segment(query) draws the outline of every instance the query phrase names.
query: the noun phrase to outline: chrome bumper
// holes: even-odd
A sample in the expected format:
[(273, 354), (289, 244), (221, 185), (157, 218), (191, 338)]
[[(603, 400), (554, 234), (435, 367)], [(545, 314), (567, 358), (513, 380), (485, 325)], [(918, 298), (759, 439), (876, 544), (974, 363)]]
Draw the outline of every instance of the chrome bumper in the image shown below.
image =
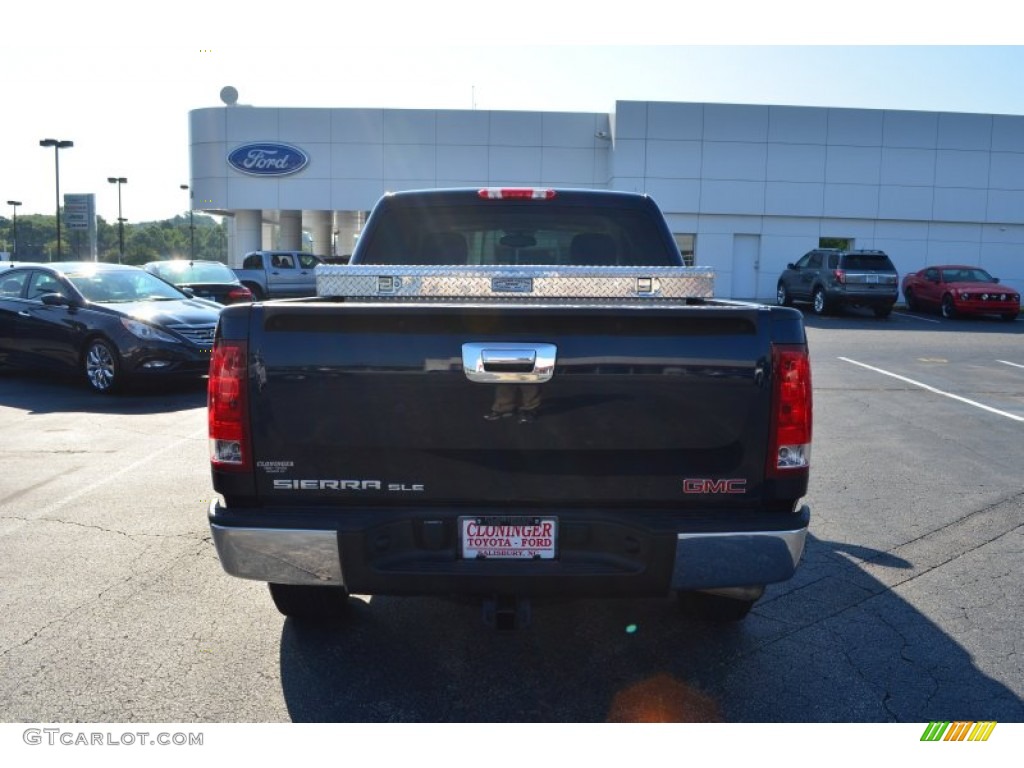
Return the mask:
[(676, 590), (711, 590), (729, 587), (757, 586), (784, 581), (792, 577), (803, 553), (807, 532), (806, 527), (790, 531), (678, 534), (671, 587)]
[(329, 531), (225, 527), (210, 523), (215, 545), (224, 570), (231, 575), (243, 578), (283, 584), (298, 584), (332, 586), (344, 586), (339, 554), (337, 533)]
[[(807, 532), (807, 527), (786, 531), (727, 533), (679, 533), (677, 539), (671, 585), (673, 590), (709, 590), (750, 587), (785, 581), (793, 575), (803, 553)], [(345, 586), (336, 531), (319, 530), (225, 527), (210, 523), (213, 539), (224, 570), (235, 577), (285, 584)]]

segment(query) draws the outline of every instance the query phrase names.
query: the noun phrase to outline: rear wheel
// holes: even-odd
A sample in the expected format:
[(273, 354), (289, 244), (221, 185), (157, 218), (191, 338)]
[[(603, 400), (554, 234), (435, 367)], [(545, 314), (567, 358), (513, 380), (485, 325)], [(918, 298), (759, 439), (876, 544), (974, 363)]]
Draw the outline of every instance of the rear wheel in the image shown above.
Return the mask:
[(788, 291), (784, 283), (779, 282), (777, 288), (777, 305), (782, 306), (791, 306), (792, 301)]
[(686, 615), (706, 621), (716, 623), (731, 623), (743, 620), (747, 616), (757, 599), (743, 599), (700, 592), (692, 592), (684, 591), (677, 594), (680, 610)]
[(875, 306), (873, 310), (876, 317), (882, 319), (889, 317), (893, 309), (893, 305), (883, 305), (879, 306)]
[(951, 294), (947, 294), (942, 298), (941, 305), (941, 314), (944, 318), (951, 319), (956, 316), (956, 310)]
[(313, 623), (326, 623), (338, 621), (347, 614), (348, 600), (348, 591), (343, 587), (300, 585), (290, 585), (269, 583), (268, 586), (275, 605), (281, 614), (298, 621)]
[(823, 315), (827, 313), (829, 309), (828, 301), (824, 290), (821, 286), (814, 289), (812, 297), (812, 307), (815, 314), (819, 315)]
[(249, 289), (253, 296), (253, 301), (263, 301), (265, 297), (264, 291), (259, 287), (261, 286), (251, 283), (244, 283), (243, 285)]
[(90, 340), (85, 350), (82, 360), (83, 372), (87, 383), (95, 391), (105, 394), (113, 393), (122, 386), (122, 377), (119, 356), (112, 344), (101, 338)]

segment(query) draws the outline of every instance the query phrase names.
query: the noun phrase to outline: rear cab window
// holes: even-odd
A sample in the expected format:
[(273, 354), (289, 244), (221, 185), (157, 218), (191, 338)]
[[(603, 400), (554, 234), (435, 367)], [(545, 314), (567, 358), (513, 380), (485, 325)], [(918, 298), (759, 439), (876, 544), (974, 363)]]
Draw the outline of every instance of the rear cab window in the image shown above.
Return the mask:
[(444, 265), (554, 265), (635, 266), (676, 266), (680, 264), (678, 252), (657, 236), (660, 229), (651, 226), (649, 212), (643, 209), (611, 206), (590, 207), (562, 204), (555, 200), (537, 204), (521, 204), (510, 202), (449, 203), (440, 205), (392, 208), (365, 244), (360, 264)]

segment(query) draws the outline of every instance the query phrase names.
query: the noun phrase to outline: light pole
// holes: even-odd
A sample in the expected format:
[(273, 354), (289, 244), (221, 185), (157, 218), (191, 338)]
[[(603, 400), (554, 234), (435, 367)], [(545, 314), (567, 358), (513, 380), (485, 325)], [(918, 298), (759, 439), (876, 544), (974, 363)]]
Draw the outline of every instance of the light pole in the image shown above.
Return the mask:
[(17, 244), (17, 207), (21, 205), (21, 201), (9, 200), (6, 203), (12, 207), (12, 239), (13, 243), (12, 260), (16, 260), (18, 251)]
[(57, 251), (58, 261), (61, 261), (61, 237), (60, 214), (59, 160), (59, 150), (65, 148), (69, 148), (74, 146), (73, 141), (48, 138), (39, 141), (41, 147), (53, 147), (55, 156), (56, 199), (56, 219), (57, 241)]
[(193, 195), (188, 184), (181, 184), (180, 188), (185, 191), (189, 192), (189, 210), (190, 232), (190, 259), (194, 261), (195, 255), (194, 228), (194, 214), (192, 202)]
[(121, 188), (122, 184), (127, 183), (127, 178), (123, 177), (108, 177), (108, 183), (117, 184), (118, 194), (118, 214), (119, 236), (119, 255), (118, 264), (123, 263), (124, 257), (124, 223), (125, 219), (122, 216), (122, 210), (121, 205), (122, 201), (121, 194)]

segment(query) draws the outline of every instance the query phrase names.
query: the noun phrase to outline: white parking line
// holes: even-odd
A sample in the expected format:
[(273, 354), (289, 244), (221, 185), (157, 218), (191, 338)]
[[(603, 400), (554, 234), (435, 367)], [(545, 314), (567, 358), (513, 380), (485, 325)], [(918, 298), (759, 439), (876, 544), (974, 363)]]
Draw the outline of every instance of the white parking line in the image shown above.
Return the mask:
[(894, 312), (893, 314), (903, 317), (936, 324), (941, 324), (941, 321), (936, 319), (921, 317), (917, 315), (909, 314), (901, 312)]
[(839, 357), (838, 359), (919, 387), (927, 391), (959, 401), (1018, 422), (1024, 422), (1024, 417), (1009, 413), (939, 389), (892, 372), (844, 357)]
[(1018, 368), (1020, 368), (1024, 369), (1024, 365), (1002, 360), (997, 360), (997, 362)]

